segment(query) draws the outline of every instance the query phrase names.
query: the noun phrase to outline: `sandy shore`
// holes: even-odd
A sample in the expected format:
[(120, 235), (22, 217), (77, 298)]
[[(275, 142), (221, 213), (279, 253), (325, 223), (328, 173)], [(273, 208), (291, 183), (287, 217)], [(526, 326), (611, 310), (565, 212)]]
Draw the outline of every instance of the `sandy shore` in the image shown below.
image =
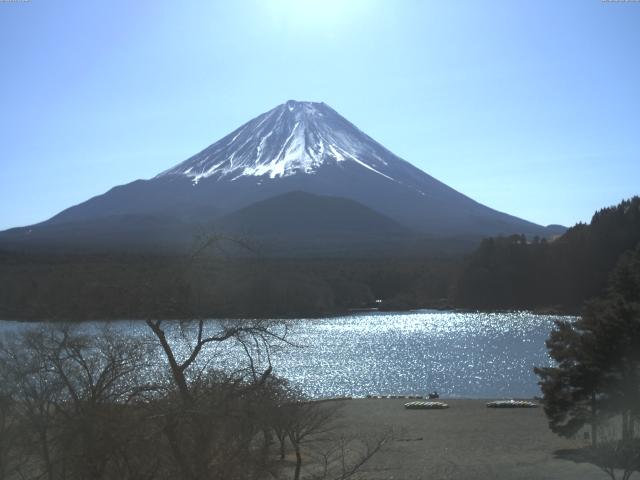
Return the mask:
[(607, 478), (603, 472), (593, 465), (564, 459), (557, 455), (558, 451), (583, 447), (586, 443), (584, 439), (567, 440), (557, 436), (550, 431), (542, 408), (528, 409), (491, 409), (486, 407), (486, 400), (443, 400), (451, 406), (446, 410), (406, 410), (403, 406), (407, 399), (359, 399), (342, 401), (341, 415), (346, 429), (363, 434), (388, 429), (393, 431), (393, 437), (363, 470), (363, 478), (404, 480), (431, 479), (488, 479), (594, 480)]

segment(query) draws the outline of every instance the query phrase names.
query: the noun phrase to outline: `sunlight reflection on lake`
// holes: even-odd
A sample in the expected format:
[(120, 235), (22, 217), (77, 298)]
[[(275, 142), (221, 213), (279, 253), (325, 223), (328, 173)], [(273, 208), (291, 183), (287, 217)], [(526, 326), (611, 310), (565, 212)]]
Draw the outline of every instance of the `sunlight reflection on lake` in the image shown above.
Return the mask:
[[(298, 347), (289, 347), (273, 353), (274, 372), (289, 379), (313, 397), (415, 394), (436, 390), (444, 397), (530, 397), (539, 393), (532, 367), (551, 364), (544, 344), (555, 319), (568, 317), (537, 315), (526, 312), (498, 313), (468, 313), (433, 311), (396, 313), (359, 313), (345, 316), (319, 319), (301, 319), (292, 321), (289, 338)], [(228, 344), (203, 351), (210, 365), (233, 369), (244, 364), (245, 355), (236, 345)], [(144, 322), (117, 321), (109, 323), (114, 329), (137, 335), (150, 335)], [(19, 330), (34, 325), (4, 322), (0, 326), (1, 331)], [(87, 322), (80, 329), (91, 331), (105, 322)], [(173, 341), (185, 347), (184, 340), (175, 328)], [(216, 327), (213, 320), (209, 326)], [(158, 351), (158, 360), (163, 358)]]

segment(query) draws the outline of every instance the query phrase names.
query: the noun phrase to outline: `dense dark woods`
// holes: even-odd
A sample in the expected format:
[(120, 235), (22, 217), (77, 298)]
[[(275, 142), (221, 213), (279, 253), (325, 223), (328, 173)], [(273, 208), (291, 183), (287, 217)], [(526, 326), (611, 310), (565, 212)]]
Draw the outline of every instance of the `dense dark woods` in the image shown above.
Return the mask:
[(457, 306), (464, 308), (493, 309), (550, 309), (573, 312), (579, 311), (585, 301), (602, 293), (606, 287), (609, 276), (620, 256), (640, 243), (640, 197), (635, 197), (616, 206), (603, 209), (595, 213), (590, 224), (578, 224), (554, 241), (531, 239), (516, 235), (510, 237), (485, 239), (468, 260), (459, 275), (452, 301)]
[(64, 319), (69, 320), (123, 318), (182, 318), (194, 316), (258, 317), (337, 314), (350, 310), (376, 307), (392, 310), (432, 307), (448, 307), (489, 310), (526, 309), (578, 312), (584, 301), (603, 292), (610, 273), (621, 256), (640, 242), (640, 198), (635, 197), (596, 213), (590, 224), (578, 224), (556, 239), (527, 238), (521, 235), (485, 239), (474, 252), (467, 256), (426, 253), (422, 255), (349, 258), (270, 258), (252, 254), (240, 256), (214, 254), (195, 258), (184, 256), (145, 256), (130, 254), (93, 255), (51, 254), (8, 251), (0, 252), (0, 317), (7, 319)]
[(195, 261), (186, 257), (90, 256), (36, 256), (5, 253), (0, 260), (0, 317), (7, 319), (77, 319), (146, 318), (152, 316), (162, 318), (182, 318), (196, 315), (209, 316), (269, 316), (318, 315), (340, 313), (352, 308), (370, 308), (376, 305), (375, 299), (385, 299), (384, 306), (390, 308), (410, 308), (424, 305), (445, 303), (458, 260), (445, 258), (363, 259), (348, 260), (328, 259), (300, 259), (296, 260), (249, 258), (217, 258), (205, 256)]

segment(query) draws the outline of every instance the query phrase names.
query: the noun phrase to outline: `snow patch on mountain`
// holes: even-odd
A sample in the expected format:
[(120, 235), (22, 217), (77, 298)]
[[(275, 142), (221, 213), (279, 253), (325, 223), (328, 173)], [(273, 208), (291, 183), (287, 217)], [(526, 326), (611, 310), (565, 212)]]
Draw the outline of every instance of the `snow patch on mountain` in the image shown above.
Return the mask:
[(387, 161), (391, 153), (363, 133), (332, 109), (323, 103), (289, 101), (257, 117), (186, 161), (158, 175), (160, 177), (171, 175), (180, 175), (189, 177), (195, 185), (204, 178), (213, 177), (232, 181), (245, 176), (265, 177), (270, 179), (286, 177), (298, 174), (316, 174), (320, 168), (332, 165), (338, 166), (350, 163), (366, 169), (391, 181), (396, 181)]

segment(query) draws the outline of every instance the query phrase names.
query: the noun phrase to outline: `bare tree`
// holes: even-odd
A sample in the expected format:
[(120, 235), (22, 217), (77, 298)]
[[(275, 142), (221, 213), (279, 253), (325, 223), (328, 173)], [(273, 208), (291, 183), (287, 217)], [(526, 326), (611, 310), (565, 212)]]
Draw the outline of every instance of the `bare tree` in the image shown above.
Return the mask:
[[(299, 392), (285, 384), (281, 386), (280, 401), (274, 405), (273, 428), (280, 442), (279, 449), (280, 460), (284, 460), (286, 450), (285, 441), (289, 440), (295, 455), (293, 478), (297, 480), (304, 478), (315, 480), (344, 480), (356, 476), (364, 466), (383, 446), (389, 437), (387, 432), (371, 435), (346, 435), (340, 422), (341, 418), (340, 413), (343, 403), (339, 401), (309, 401)], [(303, 476), (303, 458), (309, 459), (306, 463), (307, 475)]]
[(313, 480), (345, 480), (356, 477), (361, 473), (363, 468), (383, 447), (390, 436), (388, 433), (382, 433), (378, 435), (368, 438), (364, 438), (358, 435), (350, 436), (341, 435), (326, 444), (324, 449), (320, 448), (314, 455), (319, 458), (320, 471), (310, 477)]
[(294, 449), (296, 460), (294, 476), (294, 480), (299, 480), (302, 466), (302, 451), (303, 445), (318, 436), (327, 434), (333, 427), (333, 421), (337, 412), (338, 404), (331, 405), (299, 400), (284, 407), (289, 417), (288, 433), (288, 437)]
[[(250, 465), (257, 457), (250, 452), (252, 440), (263, 422), (253, 414), (263, 408), (257, 406), (261, 398), (255, 391), (262, 387), (271, 373), (270, 352), (274, 344), (287, 342), (287, 326), (284, 322), (268, 320), (212, 322), (199, 319), (190, 321), (170, 322), (159, 320), (147, 320), (147, 324), (157, 339), (166, 358), (175, 392), (163, 405), (164, 410), (158, 417), (164, 419), (163, 430), (181, 476), (190, 479), (221, 478), (238, 478), (248, 473)], [(246, 353), (247, 365), (245, 369), (233, 374), (224, 374), (211, 368), (216, 359), (200, 358), (208, 346), (219, 345), (225, 342), (234, 342), (240, 350)], [(171, 333), (175, 333), (179, 329), (181, 344), (187, 344), (187, 350), (178, 358), (178, 350)], [(264, 362), (255, 359), (267, 359), (264, 370), (259, 370)], [(175, 329), (167, 333), (166, 327)]]
[(0, 480), (12, 478), (21, 471), (26, 462), (26, 456), (22, 454), (22, 445), (24, 441), (24, 436), (16, 414), (16, 398), (15, 385), (11, 383), (6, 382), (4, 378), (0, 378)]
[(258, 351), (263, 350), (268, 354), (274, 343), (282, 342), (287, 343), (287, 335), (288, 331), (286, 322), (269, 320), (259, 320), (247, 321), (241, 320), (233, 321), (207, 322), (210, 330), (206, 331), (207, 323), (202, 319), (190, 321), (172, 322), (181, 329), (183, 334), (188, 335), (188, 329), (195, 327), (193, 342), (185, 358), (178, 359), (165, 331), (165, 327), (169, 322), (161, 320), (153, 320), (147, 319), (146, 323), (158, 340), (167, 360), (173, 381), (184, 401), (189, 401), (191, 394), (189, 386), (188, 370), (194, 365), (203, 348), (210, 344), (219, 344), (226, 341), (237, 341), (247, 354), (247, 359), (251, 370), (255, 375), (255, 364), (246, 345), (251, 342)]
[(640, 438), (635, 437), (634, 432), (627, 432), (623, 431), (629, 426), (625, 425), (626, 419), (621, 419), (622, 432), (618, 431), (611, 423), (601, 426), (600, 431), (601, 440), (597, 445), (590, 448), (588, 454), (591, 461), (595, 464), (613, 480), (617, 479), (617, 473), (621, 473), (620, 480), (628, 480), (634, 472), (640, 470)]
[(24, 433), (23, 440), (31, 446), (22, 453), (23, 463), (29, 463), (31, 474), (51, 480), (55, 478), (55, 455), (52, 434), (54, 428), (56, 405), (60, 402), (62, 385), (45, 365), (44, 358), (40, 351), (34, 348), (33, 334), (29, 333), (21, 336), (12, 336), (3, 340), (0, 347), (0, 373), (3, 385), (14, 385), (13, 397), (14, 407), (10, 413), (20, 425)]
[[(130, 445), (136, 435), (128, 408), (140, 392), (146, 390), (139, 374), (145, 361), (146, 353), (138, 341), (103, 330), (91, 335), (84, 335), (65, 327), (55, 327), (26, 332), (10, 341), (3, 342), (0, 354), (0, 374), (3, 380), (12, 382), (16, 389), (13, 414), (25, 433), (25, 449), (23, 455), (29, 468), (20, 469), (21, 477), (57, 479), (90, 479), (113, 478), (112, 472), (129, 452), (125, 445)], [(137, 472), (128, 478), (139, 477)]]

